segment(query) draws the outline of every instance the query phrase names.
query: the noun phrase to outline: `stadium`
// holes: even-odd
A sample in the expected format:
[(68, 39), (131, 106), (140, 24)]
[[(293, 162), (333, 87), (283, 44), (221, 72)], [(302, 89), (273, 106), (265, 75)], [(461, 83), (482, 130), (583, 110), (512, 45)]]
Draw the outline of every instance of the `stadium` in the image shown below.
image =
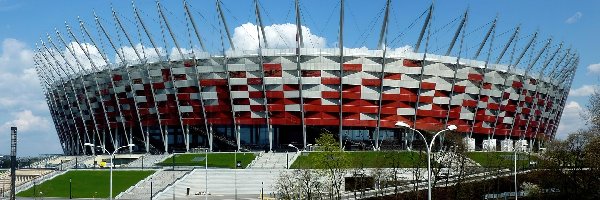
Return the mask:
[[(197, 24), (198, 18), (185, 1), (178, 13), (185, 15), (185, 35), (192, 39), (178, 37), (169, 20), (175, 17), (158, 5), (158, 20), (147, 19), (134, 6), (128, 22), (115, 11), (104, 19), (97, 16), (91, 21), (80, 20), (79, 26), (69, 27), (40, 41), (35, 57), (37, 70), (64, 153), (70, 155), (90, 154), (95, 152), (83, 144), (90, 143), (112, 150), (127, 144), (136, 144), (134, 151), (158, 153), (167, 152), (190, 152), (205, 148), (214, 151), (280, 150), (293, 145), (301, 149), (308, 149), (322, 133), (334, 134), (343, 149), (407, 149), (416, 137), (411, 129), (395, 126), (400, 121), (421, 132), (437, 132), (451, 125), (458, 127), (453, 133), (464, 137), (470, 149), (509, 149), (504, 141), (520, 140), (537, 147), (555, 135), (579, 58), (575, 52), (561, 43), (542, 38), (537, 32), (521, 37), (521, 26), (507, 30), (505, 40), (495, 39), (497, 18), (482, 27), (474, 55), (460, 53), (467, 30), (468, 13), (461, 14), (448, 37), (447, 51), (438, 54), (430, 52), (435, 41), (430, 40), (433, 6), (426, 8), (419, 20), (420, 26), (413, 31), (418, 37), (413, 47), (392, 49), (388, 44), (388, 38), (400, 34), (389, 32), (389, 0), (384, 9), (377, 48), (345, 48), (344, 43), (344, 24), (343, 3), (339, 23), (338, 47), (306, 47), (299, 2), (295, 3), (295, 43), (288, 48), (271, 48), (266, 37), (260, 7), (256, 2), (256, 26), (252, 31), (259, 48), (249, 50), (235, 48), (221, 3), (217, 0), (220, 38), (202, 38), (202, 29)], [(221, 41), (221, 50), (216, 52), (205, 51), (203, 40)], [(141, 44), (148, 49), (131, 48)], [(132, 21), (136, 26), (124, 26)], [(130, 46), (128, 53), (122, 46)]]

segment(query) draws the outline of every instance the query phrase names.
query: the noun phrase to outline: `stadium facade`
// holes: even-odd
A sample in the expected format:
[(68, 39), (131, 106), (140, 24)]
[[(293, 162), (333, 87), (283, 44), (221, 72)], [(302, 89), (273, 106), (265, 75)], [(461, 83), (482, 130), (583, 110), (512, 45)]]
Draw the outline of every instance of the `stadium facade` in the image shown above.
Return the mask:
[[(506, 53), (519, 31), (519, 26), (506, 43), (496, 62), (477, 60), (481, 51), (485, 52), (496, 30), (496, 19), (491, 24), (473, 60), (450, 55), (455, 42), (463, 34), (467, 13), (463, 17), (446, 55), (436, 55), (418, 51), (422, 41), (429, 43), (427, 35), (433, 8), (430, 7), (415, 48), (400, 51), (383, 48), (369, 50), (342, 48), (304, 48), (301, 30), (297, 31), (296, 48), (270, 48), (265, 38), (256, 38), (261, 41), (258, 50), (236, 50), (233, 45), (219, 54), (183, 51), (172, 31), (159, 4), (161, 27), (174, 45), (176, 56), (168, 56), (158, 51), (154, 57), (134, 50), (136, 59), (107, 65), (109, 52), (100, 52), (102, 63), (94, 58), (83, 44), (83, 39), (94, 46), (103, 41), (114, 49), (112, 54), (126, 61), (125, 56), (105, 29), (106, 23), (96, 18), (97, 33), (90, 33), (82, 20), (80, 24), (82, 36), (76, 37), (70, 29), (40, 42), (36, 56), (36, 67), (65, 154), (80, 154), (94, 152), (85, 148), (84, 143), (92, 143), (112, 149), (130, 143), (135, 143), (139, 151), (167, 152), (192, 151), (197, 148), (209, 148), (214, 151), (223, 150), (275, 150), (293, 144), (306, 149), (322, 132), (335, 134), (344, 148), (405, 148), (414, 137), (411, 130), (395, 127), (396, 122), (404, 122), (416, 129), (424, 131), (439, 131), (451, 124), (459, 128), (452, 134), (460, 134), (480, 148), (491, 139), (506, 139), (545, 140), (554, 137), (578, 61), (577, 55), (571, 50), (547, 40), (539, 40), (536, 32), (520, 52), (513, 52), (516, 59), (510, 64), (496, 64)], [(125, 29), (115, 11), (112, 16), (121, 40), (134, 47), (130, 34), (142, 32), (156, 51), (155, 39), (146, 28), (146, 23), (135, 8), (133, 15), (138, 25), (136, 30)], [(184, 11), (190, 26), (189, 33), (203, 43), (188, 4), (184, 2)], [(387, 37), (389, 0), (381, 31), (379, 47), (386, 46)], [(225, 19), (217, 2), (222, 28), (231, 42)], [(264, 31), (258, 8), (257, 11), (257, 31)], [(300, 30), (299, 6), (296, 1), (296, 24)], [(527, 64), (520, 62), (527, 51), (532, 55)], [(535, 40), (543, 46), (536, 50), (530, 47)], [(343, 3), (341, 7), (340, 27), (343, 27)], [(85, 56), (76, 56), (77, 52), (83, 52)]]

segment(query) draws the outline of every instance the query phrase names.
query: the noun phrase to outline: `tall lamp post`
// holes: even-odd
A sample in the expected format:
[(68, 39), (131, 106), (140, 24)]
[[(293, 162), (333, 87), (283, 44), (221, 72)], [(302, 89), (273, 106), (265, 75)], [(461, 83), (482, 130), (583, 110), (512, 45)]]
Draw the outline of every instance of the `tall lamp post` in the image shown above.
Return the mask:
[(205, 200), (208, 200), (208, 150), (210, 149), (205, 149), (205, 195), (204, 193), (205, 197)]
[(430, 159), (431, 155), (431, 150), (434, 143), (436, 137), (443, 132), (450, 130), (455, 130), (458, 128), (454, 125), (450, 125), (445, 129), (438, 132), (433, 136), (431, 142), (427, 142), (427, 141), (423, 134), (419, 131), (411, 127), (411, 126), (404, 122), (397, 122), (394, 126), (400, 127), (407, 128), (412, 130), (418, 133), (423, 139), (426, 145), (427, 153), (428, 176), (428, 200), (432, 199), (431, 189), (432, 191), (431, 182), (431, 163)]
[[(109, 189), (110, 189), (109, 195), (109, 199), (112, 200), (113, 192), (113, 167), (114, 165), (113, 160), (114, 156), (120, 149), (133, 147), (136, 145), (134, 144), (129, 144), (125, 146), (122, 146), (116, 149), (111, 153), (103, 146), (96, 146), (96, 148), (100, 148), (101, 149), (105, 152), (110, 155), (110, 185)], [(83, 145), (94, 147), (94, 145), (90, 143), (86, 143)]]
[[(289, 158), (287, 158), (287, 151), (286, 153), (286, 168), (289, 169)], [(289, 147), (292, 147), (296, 149), (297, 153), (301, 153), (300, 152), (299, 148), (298, 148), (291, 144), (288, 144)]]

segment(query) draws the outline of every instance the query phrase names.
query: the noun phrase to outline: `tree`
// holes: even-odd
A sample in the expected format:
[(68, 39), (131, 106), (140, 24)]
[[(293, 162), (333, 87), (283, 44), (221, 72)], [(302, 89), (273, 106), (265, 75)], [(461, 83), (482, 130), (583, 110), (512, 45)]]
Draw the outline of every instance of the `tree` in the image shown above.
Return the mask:
[(316, 194), (320, 194), (319, 190), (322, 184), (320, 180), (319, 181), (319, 176), (314, 170), (308, 169), (299, 169), (294, 172), (296, 175), (299, 182), (299, 189), (301, 193), (305, 196), (305, 199), (316, 199), (321, 195)]
[(318, 151), (314, 157), (313, 157), (316, 168), (320, 170), (320, 171), (329, 181), (326, 186), (329, 190), (329, 198), (332, 199), (336, 198), (339, 199), (341, 198), (341, 193), (343, 185), (344, 177), (346, 171), (349, 165), (349, 161), (342, 151), (339, 147), (337, 142), (334, 138), (332, 134), (322, 133), (316, 141), (316, 150)]
[(600, 199), (600, 132), (596, 129), (589, 129), (587, 130), (581, 130), (571, 134), (564, 140), (551, 141), (546, 151), (540, 164), (543, 169), (540, 173), (538, 179), (543, 181), (539, 183), (542, 188), (558, 188), (560, 192), (559, 195), (564, 198), (577, 199)]
[(588, 101), (588, 103), (586, 107), (588, 112), (586, 117), (588, 122), (591, 126), (592, 131), (593, 130), (599, 130), (600, 128), (600, 89), (596, 88), (595, 92), (591, 95)]
[(275, 184), (275, 188), (280, 199), (287, 200), (289, 200), (296, 199), (295, 196), (298, 192), (295, 173), (292, 173), (287, 171), (283, 171), (279, 176)]

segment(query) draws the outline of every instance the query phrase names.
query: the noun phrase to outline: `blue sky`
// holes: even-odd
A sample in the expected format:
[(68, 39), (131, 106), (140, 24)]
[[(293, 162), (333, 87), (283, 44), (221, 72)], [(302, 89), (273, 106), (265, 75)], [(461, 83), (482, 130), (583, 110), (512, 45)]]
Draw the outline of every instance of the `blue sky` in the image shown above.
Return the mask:
[[(76, 33), (80, 37), (77, 20), (77, 16), (81, 17), (92, 31), (97, 34), (93, 20), (93, 10), (99, 15), (102, 23), (108, 26), (111, 34), (116, 33), (110, 13), (112, 5), (136, 39), (135, 23), (130, 1), (32, 1), (0, 0), (0, 83), (0, 154), (9, 153), (9, 126), (18, 124), (20, 129), (19, 151), (21, 155), (35, 155), (43, 153), (61, 153), (60, 146), (34, 70), (31, 55), (36, 42), (47, 33), (54, 35), (55, 28), (64, 31), (65, 21), (73, 26)], [(494, 17), (499, 16), (497, 35), (510, 30), (522, 23), (522, 36), (530, 35), (536, 30), (540, 30), (540, 39), (536, 46), (542, 46), (542, 41), (552, 36), (556, 45), (561, 40), (579, 52), (581, 59), (559, 130), (558, 137), (563, 138), (570, 132), (585, 125), (578, 116), (587, 102), (587, 96), (599, 85), (600, 65), (600, 20), (600, 1), (569, 1), (547, 0), (519, 1), (469, 1), (465, 0), (451, 1), (436, 1), (432, 30), (437, 30), (431, 37), (430, 51), (442, 55), (455, 30), (458, 18), (468, 7), (470, 17), (468, 23), (462, 56), (471, 56)], [(385, 0), (346, 0), (344, 46), (351, 48), (376, 48)], [(326, 47), (336, 47), (338, 39), (339, 1), (301, 0), (303, 24), (309, 28), (314, 39), (310, 41)], [(409, 45), (413, 47), (424, 18), (419, 18), (429, 5), (429, 1), (392, 0), (392, 10), (390, 20), (389, 41), (401, 35), (395, 42), (389, 44), (390, 49)], [(215, 1), (190, 1), (196, 20), (204, 37), (208, 49), (212, 52), (220, 51), (219, 23), (215, 10)], [(255, 30), (240, 25), (255, 22), (252, 0), (223, 0), (225, 13), (230, 29), (239, 36)], [(261, 0), (264, 25), (294, 23), (293, 0)], [(189, 48), (189, 42), (184, 14), (181, 1), (163, 1), (164, 11), (182, 44)], [(158, 23), (152, 22), (158, 20), (155, 1), (139, 1), (135, 3), (157, 38), (161, 35)], [(497, 37), (494, 49), (506, 43), (509, 33)], [(247, 45), (241, 36), (239, 46)], [(527, 43), (525, 38), (519, 44)], [(456, 45), (454, 55), (459, 51)], [(413, 22), (415, 27), (408, 28)]]

